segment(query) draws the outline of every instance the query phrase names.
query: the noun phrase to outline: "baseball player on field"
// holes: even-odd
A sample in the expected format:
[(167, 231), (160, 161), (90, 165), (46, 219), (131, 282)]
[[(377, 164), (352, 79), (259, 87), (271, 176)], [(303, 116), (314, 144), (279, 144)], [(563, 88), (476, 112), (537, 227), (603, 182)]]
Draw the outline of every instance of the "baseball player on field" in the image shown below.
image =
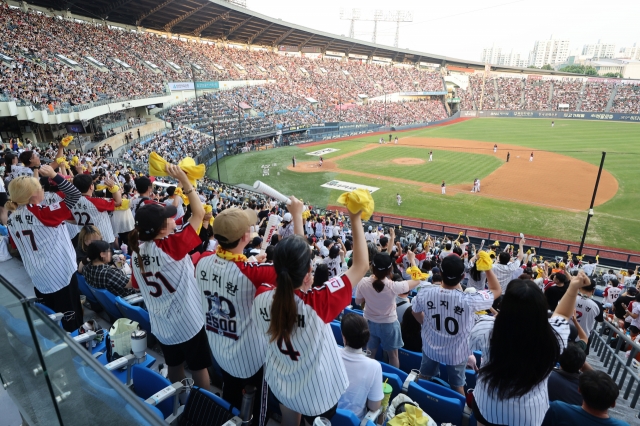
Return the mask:
[(197, 193), (184, 172), (179, 166), (167, 164), (165, 169), (169, 175), (179, 181), (189, 199), (192, 214), (188, 223), (177, 231), (174, 218), (177, 213), (176, 207), (171, 205), (166, 207), (156, 203), (143, 205), (135, 212), (135, 228), (129, 235), (129, 242), (132, 253), (132, 286), (139, 289), (150, 316), (151, 330), (160, 343), (168, 368), (168, 379), (174, 383), (185, 378), (183, 365), (186, 360), (191, 372), (195, 385), (208, 390), (210, 382), (207, 369), (211, 364), (204, 324), (204, 314), (202, 308), (201, 295), (194, 273), (194, 267), (189, 253), (202, 243), (197, 233), (205, 215), (205, 211)]
[(311, 265), (312, 256), (307, 240), (296, 235), (280, 241), (276, 247), (274, 257), (277, 287), (271, 284), (265, 284), (258, 289), (253, 307), (252, 316), (259, 330), (267, 336), (268, 346), (265, 368), (265, 379), (280, 405), (283, 425), (299, 425), (301, 414), (309, 425), (318, 417), (332, 418), (336, 411), (338, 401), (348, 386), (348, 377), (329, 324), (352, 300), (352, 283), (358, 283), (368, 269), (368, 252), (359, 211), (355, 214), (349, 213), (353, 231), (354, 254), (352, 267), (344, 274), (329, 280), (321, 286), (312, 288), (313, 276)]
[(471, 353), (468, 342), (470, 332), (474, 324), (475, 312), (491, 308), (494, 300), (500, 296), (501, 288), (495, 275), (491, 269), (485, 271), (489, 290), (484, 290), (473, 293), (464, 293), (460, 285), (465, 269), (463, 260), (456, 253), (445, 256), (441, 263), (442, 285), (422, 289), (412, 301), (413, 315), (422, 325), (423, 351), (420, 375), (428, 380), (439, 373), (440, 363), (446, 364), (450, 384), (453, 389), (464, 395), (465, 369), (468, 357)]
[(48, 165), (41, 165), (39, 175), (51, 179), (65, 196), (64, 201), (46, 205), (41, 205), (44, 199), (44, 192), (38, 179), (32, 176), (20, 176), (13, 179), (9, 185), (10, 198), (4, 207), (11, 212), (7, 222), (10, 237), (19, 251), (25, 268), (35, 287), (35, 296), (55, 312), (65, 313), (71, 310), (76, 314), (72, 317), (66, 317), (61, 321), (64, 329), (70, 332), (76, 330), (83, 322), (83, 317), (76, 275), (77, 265), (75, 259), (75, 250), (70, 240), (67, 228), (61, 225), (68, 220), (74, 220), (71, 211), (81, 196), (79, 191)]
[[(257, 288), (264, 283), (275, 283), (276, 277), (273, 265), (250, 262), (243, 254), (244, 247), (252, 240), (250, 229), (257, 221), (257, 214), (251, 209), (230, 208), (223, 211), (216, 217), (213, 226), (213, 234), (219, 244), (216, 254), (201, 259), (196, 266), (196, 275), (201, 292), (206, 298), (202, 299), (203, 310), (207, 313), (205, 320), (209, 345), (214, 358), (221, 367), (223, 376), (223, 398), (234, 407), (241, 407), (245, 385), (254, 385), (257, 390), (253, 415), (257, 426), (267, 410), (261, 411), (263, 391), (263, 366), (265, 362), (267, 343), (264, 333), (256, 329), (251, 316), (251, 312)], [(302, 219), (303, 203), (292, 197), (292, 203), (287, 207), (292, 218), (295, 233), (303, 236)], [(226, 315), (221, 315), (221, 310), (216, 308), (210, 297), (215, 294)], [(265, 254), (258, 256), (258, 260), (264, 261)], [(291, 237), (282, 240), (279, 244)]]

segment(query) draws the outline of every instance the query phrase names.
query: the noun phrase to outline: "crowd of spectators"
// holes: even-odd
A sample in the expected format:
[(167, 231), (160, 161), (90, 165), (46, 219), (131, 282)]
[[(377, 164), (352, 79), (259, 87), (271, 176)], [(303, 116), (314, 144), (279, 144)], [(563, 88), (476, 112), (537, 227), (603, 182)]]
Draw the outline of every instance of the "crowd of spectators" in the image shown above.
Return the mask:
[(142, 164), (147, 163), (151, 152), (156, 152), (169, 161), (178, 161), (187, 156), (195, 158), (206, 148), (213, 144), (213, 138), (201, 132), (196, 131), (183, 126), (180, 126), (172, 130), (155, 134), (150, 140), (127, 146), (121, 157), (125, 160)]
[(626, 84), (624, 85), (619, 85), (612, 105), (611, 112), (624, 113), (638, 113), (640, 110), (640, 86), (637, 84)]
[[(461, 109), (466, 110), (480, 109), (480, 98), (483, 99), (482, 108), (492, 110), (518, 110), (543, 111), (550, 110), (585, 111), (604, 112), (607, 106), (616, 83), (601, 81), (585, 81), (580, 78), (567, 78), (560, 80), (525, 79), (501, 77), (488, 77), (485, 82), (482, 73), (469, 75), (469, 87), (465, 90), (458, 88), (456, 92), (461, 100)], [(640, 113), (639, 86), (635, 84), (617, 83), (617, 91), (610, 112)]]
[(521, 109), (522, 101), (522, 91), (524, 83), (524, 79), (518, 78), (511, 78), (499, 77), (497, 80), (499, 96), (499, 103), (500, 109), (513, 110)]

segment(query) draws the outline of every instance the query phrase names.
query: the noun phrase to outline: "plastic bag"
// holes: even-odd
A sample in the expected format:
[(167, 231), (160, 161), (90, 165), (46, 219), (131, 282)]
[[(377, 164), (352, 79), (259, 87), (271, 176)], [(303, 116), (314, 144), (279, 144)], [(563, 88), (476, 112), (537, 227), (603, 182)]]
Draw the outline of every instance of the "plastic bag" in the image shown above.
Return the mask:
[(131, 332), (139, 329), (139, 323), (125, 318), (122, 318), (115, 321), (109, 331), (111, 343), (111, 353), (114, 360), (120, 357), (127, 355), (131, 353)]

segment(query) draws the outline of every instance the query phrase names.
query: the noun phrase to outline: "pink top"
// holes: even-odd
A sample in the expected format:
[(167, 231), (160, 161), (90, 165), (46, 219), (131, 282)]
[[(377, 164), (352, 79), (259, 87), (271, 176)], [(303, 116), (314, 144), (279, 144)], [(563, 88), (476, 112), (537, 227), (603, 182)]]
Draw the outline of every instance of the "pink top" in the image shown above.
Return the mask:
[(396, 295), (409, 292), (409, 281), (403, 281), (396, 282), (386, 278), (382, 281), (385, 283), (385, 288), (379, 293), (373, 288), (372, 283), (377, 279), (373, 276), (363, 278), (358, 284), (356, 288), (356, 299), (365, 299), (364, 318), (373, 322), (380, 323), (392, 323), (397, 320), (396, 305)]

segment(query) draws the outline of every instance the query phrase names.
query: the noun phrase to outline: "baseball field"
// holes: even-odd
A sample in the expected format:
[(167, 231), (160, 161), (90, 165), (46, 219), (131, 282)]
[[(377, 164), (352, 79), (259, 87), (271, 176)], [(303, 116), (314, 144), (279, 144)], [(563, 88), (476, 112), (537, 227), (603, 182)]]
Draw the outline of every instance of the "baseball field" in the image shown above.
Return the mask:
[[(468, 119), (451, 125), (394, 133), (399, 139), (398, 143), (379, 144), (380, 135), (360, 136), (342, 141), (265, 150), (224, 158), (220, 165), (222, 180), (235, 184), (250, 184), (259, 179), (286, 194), (293, 194), (317, 206), (333, 205), (342, 190), (321, 187), (333, 180), (380, 188), (373, 193), (377, 212), (403, 216), (572, 241), (580, 241), (603, 150), (607, 153), (586, 243), (640, 251), (640, 125), (632, 123), (556, 120), (553, 128), (549, 119)], [(480, 192), (471, 192), (474, 179), (481, 179)], [(262, 165), (269, 165), (269, 176), (263, 176)], [(215, 164), (208, 172), (214, 179), (217, 173)], [(443, 179), (446, 183), (446, 195), (440, 194)], [(395, 194), (401, 194), (402, 204), (398, 206)], [(296, 167), (291, 166), (294, 154), (297, 161)], [(320, 153), (324, 164), (318, 166)]]

